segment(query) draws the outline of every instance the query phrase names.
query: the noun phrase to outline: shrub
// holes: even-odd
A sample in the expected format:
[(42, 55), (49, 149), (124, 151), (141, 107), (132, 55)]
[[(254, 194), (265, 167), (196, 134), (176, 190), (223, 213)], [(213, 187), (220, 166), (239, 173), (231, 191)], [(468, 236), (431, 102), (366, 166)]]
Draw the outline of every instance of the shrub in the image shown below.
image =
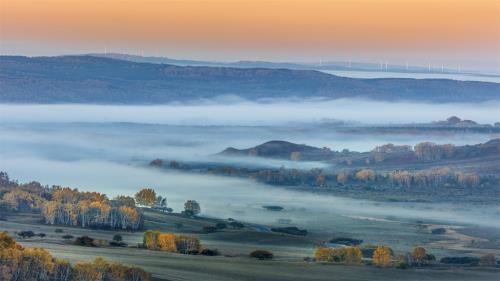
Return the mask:
[(439, 235), (444, 234), (446, 233), (446, 229), (444, 228), (438, 228), (431, 230), (432, 235), (433, 234), (435, 234)]
[(329, 242), (335, 244), (339, 244), (349, 246), (355, 246), (360, 245), (363, 241), (364, 240), (348, 238), (344, 237), (338, 237), (340, 238), (335, 238), (330, 240)]
[(219, 251), (216, 249), (205, 249), (207, 248), (203, 249), (200, 253), (201, 255), (208, 256), (216, 256), (220, 255)]
[(201, 231), (204, 233), (213, 233), (217, 231), (218, 229), (214, 226), (204, 226)]
[(271, 228), (271, 231), (276, 232), (289, 234), (291, 235), (306, 236), (308, 232), (304, 229), (300, 229), (296, 227), (280, 227), (278, 228)]
[(39, 238), (43, 238), (47, 235), (44, 233), (38, 233), (37, 236), (41, 237)]
[(33, 231), (29, 230), (30, 231), (22, 231), (17, 233), (17, 235), (23, 238), (23, 239), (28, 238), (30, 238), (36, 235), (35, 234)]
[(121, 235), (119, 234), (115, 234), (113, 237), (113, 241), (117, 242), (121, 242), (123, 239)]
[(127, 247), (127, 244), (123, 242), (119, 241), (121, 242), (114, 241), (110, 241), (109, 244), (110, 246), (117, 247)]
[(68, 239), (72, 239), (75, 237), (73, 235), (65, 234), (67, 235), (63, 235), (62, 238), (68, 240)]
[(443, 257), (445, 258), (441, 258), (440, 262), (446, 264), (453, 264), (466, 265), (470, 265), (474, 266), (479, 264), (480, 260), (479, 258), (473, 257)]
[(260, 260), (268, 260), (273, 259), (274, 255), (270, 252), (266, 250), (256, 250), (254, 251), (253, 251), (249, 254), (251, 258), (256, 258)]
[(229, 224), (233, 229), (237, 229), (244, 228), (244, 224), (240, 222), (235, 221), (231, 221)]
[(60, 228), (54, 230), (56, 231), (53, 232), (58, 233), (63, 233), (64, 232), (63, 229), (58, 229)]
[(94, 239), (88, 236), (81, 236), (76, 238), (74, 244), (80, 246), (90, 247), (94, 247), (97, 245), (94, 243)]
[(216, 224), (215, 227), (220, 230), (220, 229), (224, 229), (227, 228), (227, 224), (222, 222), (220, 222)]

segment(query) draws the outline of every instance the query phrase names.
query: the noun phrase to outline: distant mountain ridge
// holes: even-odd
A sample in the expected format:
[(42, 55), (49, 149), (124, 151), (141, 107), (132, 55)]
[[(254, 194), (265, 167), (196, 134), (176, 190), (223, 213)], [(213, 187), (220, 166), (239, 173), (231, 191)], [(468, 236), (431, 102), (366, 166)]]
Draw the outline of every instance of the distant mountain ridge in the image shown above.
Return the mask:
[(196, 66), (179, 66), (164, 64), (141, 63), (100, 57), (85, 56), (37, 57), (0, 56), (0, 102), (9, 103), (86, 103), (109, 104), (155, 104), (190, 101), (213, 98), (219, 96), (232, 95), (249, 100), (323, 97), (328, 99), (349, 98), (363, 98), (375, 100), (392, 101), (403, 100), (429, 102), (480, 102), (492, 100), (500, 100), (500, 84), (483, 82), (459, 81), (440, 79), (359, 79), (340, 77), (312, 70), (273, 69), (267, 68), (243, 68)]

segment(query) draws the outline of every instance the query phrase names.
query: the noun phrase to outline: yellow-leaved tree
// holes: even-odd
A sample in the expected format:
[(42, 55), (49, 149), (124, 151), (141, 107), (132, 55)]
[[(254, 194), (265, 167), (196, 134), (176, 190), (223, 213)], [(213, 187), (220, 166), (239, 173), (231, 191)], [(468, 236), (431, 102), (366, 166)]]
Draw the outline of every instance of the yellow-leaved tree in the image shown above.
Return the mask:
[(372, 257), (374, 265), (382, 267), (387, 267), (391, 265), (392, 261), (392, 252), (390, 248), (385, 246), (378, 246), (375, 250)]

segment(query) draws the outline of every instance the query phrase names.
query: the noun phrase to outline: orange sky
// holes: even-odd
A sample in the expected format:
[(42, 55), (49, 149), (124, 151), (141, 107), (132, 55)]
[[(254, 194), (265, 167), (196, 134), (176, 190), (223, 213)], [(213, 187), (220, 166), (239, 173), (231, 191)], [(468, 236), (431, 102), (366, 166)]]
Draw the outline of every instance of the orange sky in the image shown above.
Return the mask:
[(224, 1), (110, 0), (1, 0), (0, 13), (2, 53), (48, 54), (102, 51), (105, 46), (111, 51), (134, 51), (143, 50), (148, 54), (211, 59), (251, 59), (302, 60), (359, 58), (363, 60), (392, 59), (417, 61), (425, 58), (442, 63), (500, 63), (500, 0), (394, 0), (268, 1), (260, 0), (246, 1), (240, 0)]

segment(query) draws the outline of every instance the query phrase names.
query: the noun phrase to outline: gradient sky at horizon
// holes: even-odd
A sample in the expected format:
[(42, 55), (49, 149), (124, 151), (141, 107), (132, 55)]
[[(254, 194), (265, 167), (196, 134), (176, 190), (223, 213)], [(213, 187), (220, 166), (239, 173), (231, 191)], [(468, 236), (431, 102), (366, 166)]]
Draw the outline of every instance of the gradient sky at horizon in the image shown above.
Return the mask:
[(50, 55), (101, 52), (105, 51), (196, 59), (227, 61), (240, 60), (304, 61), (310, 62), (347, 60), (379, 63), (383, 61), (391, 64), (432, 65), (500, 73), (500, 0), (308, 0), (267, 1), (263, 0), (185, 0), (181, 1), (141, 0), (0, 0), (0, 50), (1, 54)]

